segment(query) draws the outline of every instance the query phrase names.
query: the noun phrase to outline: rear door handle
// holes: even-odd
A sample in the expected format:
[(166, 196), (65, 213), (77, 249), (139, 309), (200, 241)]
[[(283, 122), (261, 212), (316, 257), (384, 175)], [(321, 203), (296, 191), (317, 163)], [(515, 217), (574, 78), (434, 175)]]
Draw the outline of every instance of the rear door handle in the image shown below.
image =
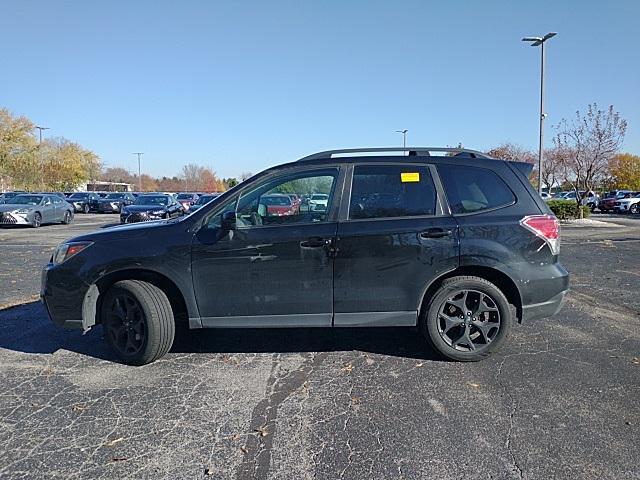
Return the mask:
[(300, 247), (311, 248), (320, 248), (329, 246), (331, 244), (331, 240), (329, 239), (318, 237), (312, 237), (307, 240), (300, 242)]
[(444, 237), (449, 236), (453, 233), (451, 229), (439, 228), (431, 228), (425, 231), (424, 231), (419, 234), (421, 238), (440, 238)]

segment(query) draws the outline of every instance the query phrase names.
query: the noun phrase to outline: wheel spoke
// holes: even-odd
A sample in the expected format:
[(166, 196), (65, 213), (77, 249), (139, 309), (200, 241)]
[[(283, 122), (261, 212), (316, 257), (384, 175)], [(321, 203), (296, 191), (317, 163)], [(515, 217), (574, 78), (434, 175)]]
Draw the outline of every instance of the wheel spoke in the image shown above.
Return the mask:
[(489, 335), (492, 329), (499, 328), (499, 322), (481, 321), (475, 321), (471, 323), (480, 333), (482, 336), (485, 344), (491, 343), (492, 339)]
[(447, 334), (451, 328), (453, 328), (462, 324), (463, 320), (457, 317), (450, 317), (440, 312), (439, 317), (440, 319), (445, 321), (445, 326), (443, 330), (442, 328), (442, 334)]
[(492, 304), (493, 302), (490, 297), (483, 293), (480, 293), (480, 300), (476, 309), (473, 315), (478, 315), (485, 312), (497, 312), (498, 310), (496, 306), (490, 307), (492, 306), (487, 305), (486, 300), (489, 300)]
[(466, 303), (469, 291), (465, 289), (462, 298), (454, 301), (453, 298), (454, 298), (459, 295), (458, 293), (447, 302), (457, 307), (463, 311), (463, 314), (466, 313), (467, 309)]

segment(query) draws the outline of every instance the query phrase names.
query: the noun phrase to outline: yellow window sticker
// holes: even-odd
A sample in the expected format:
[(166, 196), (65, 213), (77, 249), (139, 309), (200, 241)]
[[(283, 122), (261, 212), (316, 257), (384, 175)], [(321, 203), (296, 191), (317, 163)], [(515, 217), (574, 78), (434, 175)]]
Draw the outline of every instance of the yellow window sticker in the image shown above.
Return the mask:
[(420, 173), (418, 172), (401, 172), (401, 181), (402, 183), (415, 182), (420, 182)]

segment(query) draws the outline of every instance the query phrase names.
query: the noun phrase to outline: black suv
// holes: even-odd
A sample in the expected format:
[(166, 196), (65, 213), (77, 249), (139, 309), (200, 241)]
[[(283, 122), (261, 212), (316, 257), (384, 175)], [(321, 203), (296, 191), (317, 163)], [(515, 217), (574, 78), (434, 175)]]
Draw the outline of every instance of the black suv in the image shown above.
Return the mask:
[[(561, 308), (569, 283), (568, 273), (558, 261), (559, 223), (526, 179), (532, 165), (496, 160), (470, 150), (434, 148), (362, 149), (324, 152), (269, 169), (231, 189), (187, 217), (110, 228), (75, 238), (58, 246), (42, 276), (42, 298), (54, 323), (86, 330), (101, 322), (108, 343), (123, 362), (139, 365), (161, 358), (172, 346), (176, 321), (186, 321), (191, 329), (222, 327), (345, 327), (417, 326), (434, 350), (451, 359), (473, 362), (487, 356), (505, 340), (513, 322), (553, 315)], [(312, 206), (305, 202), (283, 209), (261, 199), (283, 193), (318, 199)], [(402, 151), (406, 156), (390, 155), (390, 151)]]

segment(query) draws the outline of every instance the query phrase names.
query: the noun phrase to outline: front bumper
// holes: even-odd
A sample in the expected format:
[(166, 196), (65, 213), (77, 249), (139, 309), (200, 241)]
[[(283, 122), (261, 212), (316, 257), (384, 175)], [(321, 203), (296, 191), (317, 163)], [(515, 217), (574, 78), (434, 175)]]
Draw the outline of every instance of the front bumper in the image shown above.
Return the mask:
[(99, 205), (98, 203), (97, 211), (100, 213), (119, 213), (121, 208), (120, 205), (116, 204), (106, 203), (100, 203)]
[(85, 329), (89, 327), (83, 320), (83, 309), (90, 287), (76, 276), (57, 265), (50, 263), (43, 268), (41, 275), (41, 281), (40, 298), (45, 307), (52, 322), (58, 326), (65, 328)]
[(27, 215), (18, 215), (14, 213), (9, 212), (0, 213), (0, 224), (5, 225), (27, 225), (31, 224), (31, 221)]

